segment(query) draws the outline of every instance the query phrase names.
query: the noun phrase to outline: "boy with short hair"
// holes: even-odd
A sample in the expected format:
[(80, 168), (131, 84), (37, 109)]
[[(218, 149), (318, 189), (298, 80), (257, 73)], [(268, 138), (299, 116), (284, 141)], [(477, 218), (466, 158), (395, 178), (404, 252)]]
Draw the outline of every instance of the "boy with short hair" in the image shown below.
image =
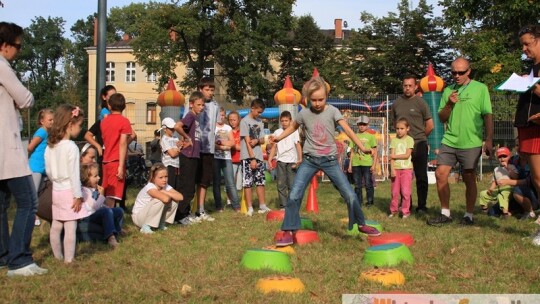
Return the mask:
[(200, 179), (198, 181), (197, 194), (199, 210), (196, 215), (202, 220), (211, 221), (215, 219), (208, 215), (204, 211), (204, 204), (206, 197), (207, 188), (212, 184), (213, 180), (214, 168), (213, 170), (215, 147), (215, 132), (216, 124), (218, 119), (220, 106), (214, 99), (215, 84), (213, 79), (209, 77), (203, 77), (200, 81), (198, 85), (199, 92), (202, 94), (204, 103), (204, 109), (198, 116), (201, 133), (201, 142), (199, 167), (197, 172), (201, 173)]
[(196, 222), (200, 222), (201, 219), (196, 219), (189, 216), (190, 212), (190, 203), (195, 194), (196, 184), (200, 178), (199, 162), (201, 147), (201, 131), (199, 123), (198, 116), (203, 110), (205, 106), (202, 93), (200, 92), (195, 92), (190, 95), (189, 101), (191, 109), (182, 120), (177, 122), (173, 129), (183, 137), (183, 147), (180, 153), (180, 169), (181, 173), (179, 177), (179, 191), (183, 196), (183, 200), (179, 201), (175, 221), (183, 225), (189, 225)]
[(251, 112), (243, 118), (240, 124), (241, 148), (241, 156), (243, 171), (243, 179), (244, 195), (248, 209), (247, 216), (253, 216), (252, 197), (251, 187), (255, 184), (257, 194), (259, 201), (259, 213), (263, 214), (271, 210), (265, 205), (265, 179), (263, 157), (261, 146), (264, 142), (264, 134), (263, 130), (264, 126), (262, 122), (259, 118), (265, 109), (265, 105), (263, 101), (259, 99), (254, 99), (251, 104)]
[(106, 198), (106, 205), (109, 207), (114, 207), (116, 202), (122, 201), (125, 187), (127, 147), (130, 142), (136, 139), (136, 133), (132, 130), (130, 120), (122, 115), (126, 102), (123, 95), (119, 93), (112, 94), (108, 101), (111, 113), (101, 121), (100, 125), (104, 147), (103, 154), (103, 186)]
[(361, 205), (363, 204), (362, 186), (365, 185), (366, 191), (366, 206), (370, 206), (374, 204), (374, 190), (372, 174), (376, 171), (377, 157), (377, 141), (374, 135), (368, 132), (369, 124), (369, 117), (362, 115), (357, 119), (358, 131), (356, 136), (364, 146), (371, 149), (371, 153), (365, 153), (358, 149), (358, 146), (352, 141), (348, 144), (351, 149), (351, 155), (348, 170), (348, 172), (353, 174), (353, 178), (355, 186), (355, 192)]
[(483, 211), (487, 213), (488, 209), (488, 203), (491, 201), (498, 201), (500, 210), (503, 216), (510, 216), (509, 208), (509, 200), (513, 186), (504, 186), (499, 183), (501, 180), (512, 179), (518, 179), (518, 173), (517, 169), (514, 165), (509, 163), (510, 155), (511, 155), (510, 150), (506, 147), (497, 148), (496, 155), (500, 164), (494, 169), (492, 181), (489, 189), (481, 191), (479, 197), (479, 203)]
[(163, 165), (167, 168), (168, 178), (167, 184), (174, 188), (175, 190), (179, 192), (180, 186), (180, 165), (179, 158), (182, 146), (182, 142), (178, 141), (180, 140), (174, 136), (173, 137), (175, 131), (174, 128), (176, 123), (171, 117), (165, 117), (162, 122), (162, 136), (160, 140), (160, 146), (159, 150), (162, 151), (162, 161)]
[[(277, 151), (277, 186), (279, 197), (279, 208), (281, 209), (285, 208), (287, 201), (289, 192), (293, 184), (296, 169), (302, 161), (302, 148), (300, 142), (299, 132), (296, 129), (293, 133), (272, 146), (268, 158), (268, 169), (273, 169), (272, 161)], [(283, 111), (280, 115), (281, 128), (277, 129), (273, 134), (276, 138), (286, 129), (290, 126), (293, 117), (289, 111)]]

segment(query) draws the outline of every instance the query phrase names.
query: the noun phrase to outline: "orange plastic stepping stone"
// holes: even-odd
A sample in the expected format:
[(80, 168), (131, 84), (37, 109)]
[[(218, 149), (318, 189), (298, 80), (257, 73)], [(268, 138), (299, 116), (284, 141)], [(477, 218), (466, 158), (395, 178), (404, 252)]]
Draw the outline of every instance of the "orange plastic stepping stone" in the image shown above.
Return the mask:
[(266, 218), (267, 221), (283, 221), (285, 215), (285, 211), (283, 210), (272, 210), (267, 213)]
[(361, 280), (373, 281), (381, 283), (385, 286), (394, 285), (403, 285), (405, 282), (405, 277), (400, 271), (396, 269), (391, 269), (377, 268), (373, 269), (363, 272), (360, 276)]
[[(316, 231), (308, 230), (297, 230), (297, 231), (294, 235), (294, 243), (299, 245), (303, 245), (315, 242), (320, 242), (320, 240)], [(274, 241), (276, 241), (286, 232), (282, 231), (278, 231), (275, 235), (274, 237)]]
[(395, 232), (385, 232), (378, 236), (368, 236), (367, 240), (371, 246), (381, 245), (391, 243), (400, 243), (405, 245), (409, 247), (414, 244), (414, 239), (411, 234), (407, 233)]

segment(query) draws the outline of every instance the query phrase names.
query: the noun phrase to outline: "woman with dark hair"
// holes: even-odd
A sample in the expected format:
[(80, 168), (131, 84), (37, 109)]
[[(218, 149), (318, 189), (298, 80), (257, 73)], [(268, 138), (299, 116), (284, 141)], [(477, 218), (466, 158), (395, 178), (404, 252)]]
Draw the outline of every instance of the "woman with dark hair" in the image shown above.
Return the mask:
[(102, 120), (111, 113), (108, 107), (108, 101), (110, 96), (116, 93), (116, 90), (114, 86), (110, 85), (106, 85), (105, 87), (101, 89), (100, 93), (101, 103), (101, 108), (99, 118), (99, 120)]
[[(524, 93), (520, 94), (519, 100), (517, 105), (514, 124), (518, 131), (520, 155), (522, 155), (526, 158), (530, 168), (531, 176), (531, 181), (538, 194), (540, 191), (540, 84), (536, 84)], [(535, 77), (540, 77), (540, 25), (530, 25), (521, 29), (518, 35), (523, 53), (533, 62), (532, 71)], [(540, 229), (534, 238), (533, 243), (540, 247)]]
[[(34, 262), (30, 249), (30, 245), (34, 224), (34, 219), (37, 207), (37, 196), (30, 169), (26, 152), (23, 146), (21, 138), (21, 117), (18, 109), (31, 107), (34, 103), (34, 98), (32, 94), (18, 79), (9, 62), (13, 60), (20, 51), (22, 44), (23, 29), (14, 23), (0, 22), (0, 112), (3, 116), (0, 120), (0, 178), (0, 268), (8, 267), (7, 276), (28, 276), (46, 274), (47, 270), (40, 267)], [(13, 195), (17, 206), (11, 234), (9, 232), (7, 211), (9, 204), (8, 194)]]

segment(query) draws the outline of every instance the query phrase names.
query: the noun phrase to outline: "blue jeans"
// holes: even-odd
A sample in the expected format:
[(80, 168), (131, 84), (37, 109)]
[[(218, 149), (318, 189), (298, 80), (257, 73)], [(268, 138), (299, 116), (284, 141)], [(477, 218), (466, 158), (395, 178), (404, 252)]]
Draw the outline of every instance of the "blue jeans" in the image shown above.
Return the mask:
[(371, 170), (371, 166), (353, 166), (352, 170), (355, 187), (355, 192), (358, 198), (361, 205), (363, 204), (362, 186), (365, 186), (366, 190), (366, 196), (367, 204), (374, 204), (374, 189)]
[[(37, 210), (37, 196), (32, 177), (31, 175), (20, 177), (0, 180), (0, 266), (7, 265), (10, 270), (18, 269), (34, 263), (30, 249), (30, 244), (34, 226), (35, 214)], [(9, 232), (7, 213), (9, 205), (9, 193), (13, 194), (17, 207), (11, 233), (11, 236)]]
[(357, 196), (349, 183), (347, 178), (341, 169), (335, 156), (326, 156), (316, 157), (305, 154), (296, 174), (293, 186), (289, 194), (289, 198), (285, 210), (285, 216), (282, 224), (281, 229), (285, 231), (294, 231), (300, 229), (301, 225), (301, 221), (299, 212), (304, 193), (314, 175), (321, 170), (328, 176), (333, 184), (337, 188), (347, 204), (349, 221), (348, 228), (349, 230), (353, 229), (353, 225), (357, 224), (359, 227), (365, 225), (365, 219)]
[(113, 208), (104, 207), (97, 210), (91, 215), (84, 219), (91, 223), (93, 223), (103, 228), (102, 240), (106, 240), (112, 235), (118, 236), (122, 229), (124, 212), (122, 208), (115, 207)]
[(215, 205), (216, 211), (223, 208), (220, 189), (222, 172), (224, 178), (226, 191), (230, 196), (232, 203), (232, 207), (236, 209), (240, 208), (240, 201), (236, 187), (235, 178), (233, 169), (233, 165), (231, 160), (223, 159), (214, 159), (213, 191)]

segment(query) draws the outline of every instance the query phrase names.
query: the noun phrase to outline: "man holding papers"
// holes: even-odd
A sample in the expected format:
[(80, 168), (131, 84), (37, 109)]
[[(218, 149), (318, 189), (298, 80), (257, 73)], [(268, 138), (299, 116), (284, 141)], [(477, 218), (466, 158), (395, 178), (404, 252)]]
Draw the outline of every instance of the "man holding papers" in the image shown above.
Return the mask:
[(441, 214), (437, 217), (428, 220), (427, 224), (435, 226), (441, 226), (452, 222), (449, 205), (450, 197), (450, 188), (448, 182), (448, 178), (452, 168), (459, 162), (463, 171), (462, 177), (466, 187), (465, 199), (466, 203), (466, 213), (459, 223), (463, 225), (472, 225), (474, 207), (477, 195), (476, 174), (477, 164), (482, 151), (483, 126), (486, 130), (485, 146), (486, 154), (491, 155), (493, 132), (493, 126), (491, 102), (487, 86), (470, 78), (471, 69), (468, 59), (461, 57), (452, 62), (451, 71), (455, 84), (448, 86), (444, 91), (441, 98), (438, 115), (442, 123), (446, 123), (447, 127), (441, 143), (441, 147), (437, 156), (437, 167), (436, 171), (437, 189), (441, 206)]
[[(521, 153), (527, 160), (530, 168), (531, 176), (531, 180), (537, 192), (540, 193), (540, 85), (536, 84), (520, 95), (516, 110), (514, 125), (518, 128), (519, 148)], [(523, 53), (533, 61), (532, 73), (535, 78), (540, 76), (540, 25), (530, 25), (523, 28), (518, 34)], [(540, 230), (533, 239), (534, 244), (540, 247)]]

